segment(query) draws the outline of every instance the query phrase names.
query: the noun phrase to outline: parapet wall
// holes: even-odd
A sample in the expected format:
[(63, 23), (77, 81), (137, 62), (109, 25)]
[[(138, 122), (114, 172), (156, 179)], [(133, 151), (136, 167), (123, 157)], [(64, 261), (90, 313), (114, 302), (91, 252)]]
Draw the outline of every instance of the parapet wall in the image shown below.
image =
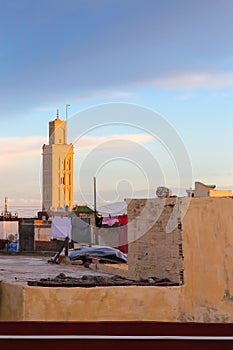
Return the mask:
[[(0, 320), (31, 321), (130, 321), (195, 322), (233, 323), (233, 198), (192, 198), (190, 203), (188, 198), (183, 198), (178, 201), (178, 207), (173, 207), (172, 217), (170, 221), (170, 228), (175, 224), (177, 213), (181, 213), (181, 224), (180, 229), (182, 234), (184, 277), (184, 285), (170, 287), (145, 286), (125, 286), (85, 288), (64, 288), (34, 287), (4, 282), (0, 282)], [(131, 237), (136, 234), (138, 239), (148, 224), (146, 219), (141, 226), (141, 230), (129, 230)], [(143, 201), (138, 200), (134, 216), (143, 205)], [(151, 242), (144, 240), (143, 244), (146, 250), (150, 248)], [(164, 244), (172, 245), (172, 241), (164, 239)], [(175, 246), (177, 246), (176, 234), (173, 234)], [(154, 212), (153, 203), (149, 202), (151, 206), (151, 212)], [(138, 224), (136, 219), (132, 227)], [(146, 265), (146, 258), (141, 261)], [(168, 215), (169, 208), (164, 210)], [(130, 212), (135, 209), (131, 206)], [(129, 268), (133, 270), (132, 264)]]
[(129, 202), (128, 207), (128, 218), (129, 222), (128, 227), (129, 251), (128, 256), (129, 278), (136, 279), (142, 279), (150, 277), (156, 277), (161, 279), (166, 278), (173, 282), (183, 284), (183, 260), (181, 222), (180, 214), (176, 207), (178, 208), (178, 198), (155, 199), (134, 199)]
[[(233, 322), (233, 198), (192, 198), (187, 212), (182, 221), (182, 229), (184, 260), (184, 277), (185, 283), (182, 298), (182, 304), (181, 308), (185, 310), (184, 319), (189, 319), (191, 314), (191, 319), (200, 322)], [(187, 198), (182, 199), (181, 211), (184, 211)]]
[[(87, 321), (141, 321), (152, 320), (162, 321), (165, 319), (172, 321), (178, 318), (179, 314), (178, 296), (179, 292), (179, 287), (145, 287), (141, 286), (111, 287), (100, 287), (88, 288), (76, 287), (72, 288), (60, 287), (34, 287), (12, 284), (3, 281), (0, 285), (1, 290), (0, 321), (78, 321), (82, 322)], [(167, 310), (172, 307), (170, 314)]]
[[(233, 322), (233, 198), (184, 198), (172, 198), (160, 203), (161, 199), (137, 199), (129, 201), (128, 212), (129, 222), (133, 224), (128, 226), (129, 241), (130, 239), (128, 260), (129, 266), (129, 277), (146, 277), (150, 275), (174, 279), (173, 275), (178, 278), (178, 273), (182, 263), (184, 285), (180, 287), (179, 300), (179, 321), (214, 322)], [(169, 233), (169, 228), (175, 227), (178, 221), (178, 227)], [(183, 255), (183, 259), (179, 261), (178, 250), (180, 256)], [(166, 312), (170, 313), (172, 309), (172, 305)], [(172, 207), (172, 202), (177, 204)], [(172, 297), (173, 290), (170, 291)]]

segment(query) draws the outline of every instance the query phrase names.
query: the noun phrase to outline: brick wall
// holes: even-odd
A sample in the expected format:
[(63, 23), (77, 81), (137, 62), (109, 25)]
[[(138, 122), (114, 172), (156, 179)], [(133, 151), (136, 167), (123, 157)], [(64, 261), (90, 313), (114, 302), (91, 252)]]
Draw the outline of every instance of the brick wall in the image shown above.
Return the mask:
[(167, 278), (176, 283), (183, 284), (183, 261), (182, 238), (182, 230), (179, 207), (179, 198), (173, 198), (161, 199), (156, 198), (152, 199), (133, 199), (128, 202), (128, 234), (129, 240), (128, 263), (129, 278), (137, 279), (141, 279), (150, 277)]
[(38, 251), (57, 251), (57, 245), (56, 241), (35, 241), (35, 250)]
[[(35, 250), (38, 251), (59, 251), (62, 247), (64, 243), (64, 240), (59, 240), (45, 241), (41, 241), (35, 240)], [(69, 249), (73, 248), (73, 243), (71, 242), (69, 242)]]

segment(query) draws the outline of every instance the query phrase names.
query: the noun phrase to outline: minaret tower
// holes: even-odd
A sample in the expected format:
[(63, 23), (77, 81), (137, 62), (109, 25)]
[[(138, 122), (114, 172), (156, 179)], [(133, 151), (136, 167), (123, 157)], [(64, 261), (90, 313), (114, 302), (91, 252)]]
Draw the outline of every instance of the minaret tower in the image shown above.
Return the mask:
[(57, 115), (55, 120), (49, 122), (49, 145), (43, 145), (43, 150), (42, 154), (43, 158), (43, 175), (42, 184), (43, 188), (42, 193), (42, 210), (50, 211), (64, 210), (72, 210), (73, 206), (73, 144), (67, 144), (67, 121), (64, 121), (59, 118), (59, 112), (57, 109)]

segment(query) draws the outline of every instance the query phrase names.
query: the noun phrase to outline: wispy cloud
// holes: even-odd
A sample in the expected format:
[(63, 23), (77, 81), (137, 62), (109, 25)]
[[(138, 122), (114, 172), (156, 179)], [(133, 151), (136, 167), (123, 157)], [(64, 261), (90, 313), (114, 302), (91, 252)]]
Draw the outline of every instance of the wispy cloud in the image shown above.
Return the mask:
[(131, 97), (135, 94), (134, 93), (127, 91), (122, 91), (118, 90), (114, 91), (110, 90), (103, 90), (99, 89), (101, 90), (90, 91), (86, 93), (74, 96), (70, 96), (68, 100), (72, 103), (84, 102), (89, 100), (98, 99), (113, 99), (111, 100), (118, 99), (126, 99)]
[(99, 90), (101, 91), (97, 91), (91, 92), (88, 94), (81, 95), (81, 96), (77, 98), (77, 101), (81, 101), (86, 100), (92, 98), (109, 98), (113, 99), (124, 98), (128, 98), (134, 95), (133, 93), (124, 91), (117, 91)]
[(119, 99), (124, 100), (134, 96), (134, 93), (126, 91), (121, 91), (119, 90), (115, 91), (107, 90), (103, 90), (99, 89), (101, 90), (90, 91), (86, 93), (83, 93), (79, 95), (78, 94), (74, 96), (70, 95), (62, 98), (60, 98), (52, 104), (46, 105), (37, 106), (33, 108), (34, 113), (35, 112), (52, 112), (56, 111), (58, 105), (66, 105), (68, 100), (69, 104), (72, 104), (79, 103), (88, 101), (96, 99), (98, 100), (101, 99), (112, 100)]
[[(47, 144), (47, 138), (39, 136), (31, 137), (0, 138), (0, 159), (7, 161), (7, 159), (25, 157), (40, 156), (42, 152), (42, 148), (43, 144)], [(82, 137), (74, 143), (75, 148), (79, 150), (84, 150), (93, 149), (101, 145), (104, 148), (111, 147), (111, 142), (120, 141), (130, 141), (138, 144), (142, 144), (148, 142), (152, 139), (152, 136), (148, 134), (126, 134), (124, 135), (98, 136), (84, 136)]]
[(165, 76), (161, 78), (156, 78), (150, 81), (150, 85), (151, 84), (156, 87), (171, 89), (220, 89), (229, 87), (233, 87), (233, 72), (217, 72), (213, 73), (203, 72), (197, 73), (193, 72), (187, 73), (181, 73), (176, 75), (172, 75), (169, 77)]
[(75, 144), (75, 148), (78, 150), (86, 150), (93, 149), (101, 145), (104, 148), (111, 147), (111, 142), (120, 141), (128, 141), (133, 142), (139, 144), (143, 144), (152, 140), (152, 136), (148, 134), (126, 134), (124, 135), (100, 136), (84, 136), (79, 139)]
[(212, 95), (212, 97), (217, 98), (233, 98), (233, 94), (231, 90), (231, 92), (227, 91), (229, 92), (223, 91), (216, 91), (218, 92), (214, 92)]
[(0, 158), (3, 159), (8, 159), (9, 157), (32, 156), (41, 154), (42, 145), (47, 141), (45, 137), (37, 136), (33, 136), (29, 137), (19, 137), (1, 138), (0, 141)]
[(182, 95), (177, 95), (173, 98), (176, 100), (181, 101), (185, 101), (189, 100), (194, 96), (190, 94), (180, 94)]
[(55, 106), (38, 106), (32, 109), (34, 110), (32, 111), (37, 112), (53, 112), (57, 109), (56, 108)]
[(12, 198), (26, 198), (24, 199), (39, 197), (40, 195), (40, 183), (39, 179), (41, 175), (42, 146), (47, 140), (43, 137), (29, 137), (22, 137), (0, 138), (0, 158), (1, 162), (0, 175), (1, 186), (0, 191), (0, 197), (4, 197), (6, 195)]

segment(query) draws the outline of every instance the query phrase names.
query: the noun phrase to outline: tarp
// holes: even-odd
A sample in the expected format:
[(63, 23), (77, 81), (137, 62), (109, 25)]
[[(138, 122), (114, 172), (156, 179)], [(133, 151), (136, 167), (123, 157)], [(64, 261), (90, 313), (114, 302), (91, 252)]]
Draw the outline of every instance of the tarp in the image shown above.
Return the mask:
[(85, 220), (78, 217), (72, 217), (72, 234), (71, 236), (73, 241), (75, 242), (82, 243), (91, 244), (92, 239), (91, 238), (92, 231), (90, 223), (86, 222), (85, 221)]
[[(67, 252), (69, 256), (71, 261), (87, 259), (89, 257), (93, 257), (101, 259), (106, 259), (116, 263), (127, 263), (127, 255), (123, 253), (119, 250), (111, 247), (105, 246), (100, 246), (94, 245), (90, 247), (86, 246), (82, 246), (79, 248), (75, 249), (71, 249)], [(65, 255), (63, 251), (61, 255)]]

